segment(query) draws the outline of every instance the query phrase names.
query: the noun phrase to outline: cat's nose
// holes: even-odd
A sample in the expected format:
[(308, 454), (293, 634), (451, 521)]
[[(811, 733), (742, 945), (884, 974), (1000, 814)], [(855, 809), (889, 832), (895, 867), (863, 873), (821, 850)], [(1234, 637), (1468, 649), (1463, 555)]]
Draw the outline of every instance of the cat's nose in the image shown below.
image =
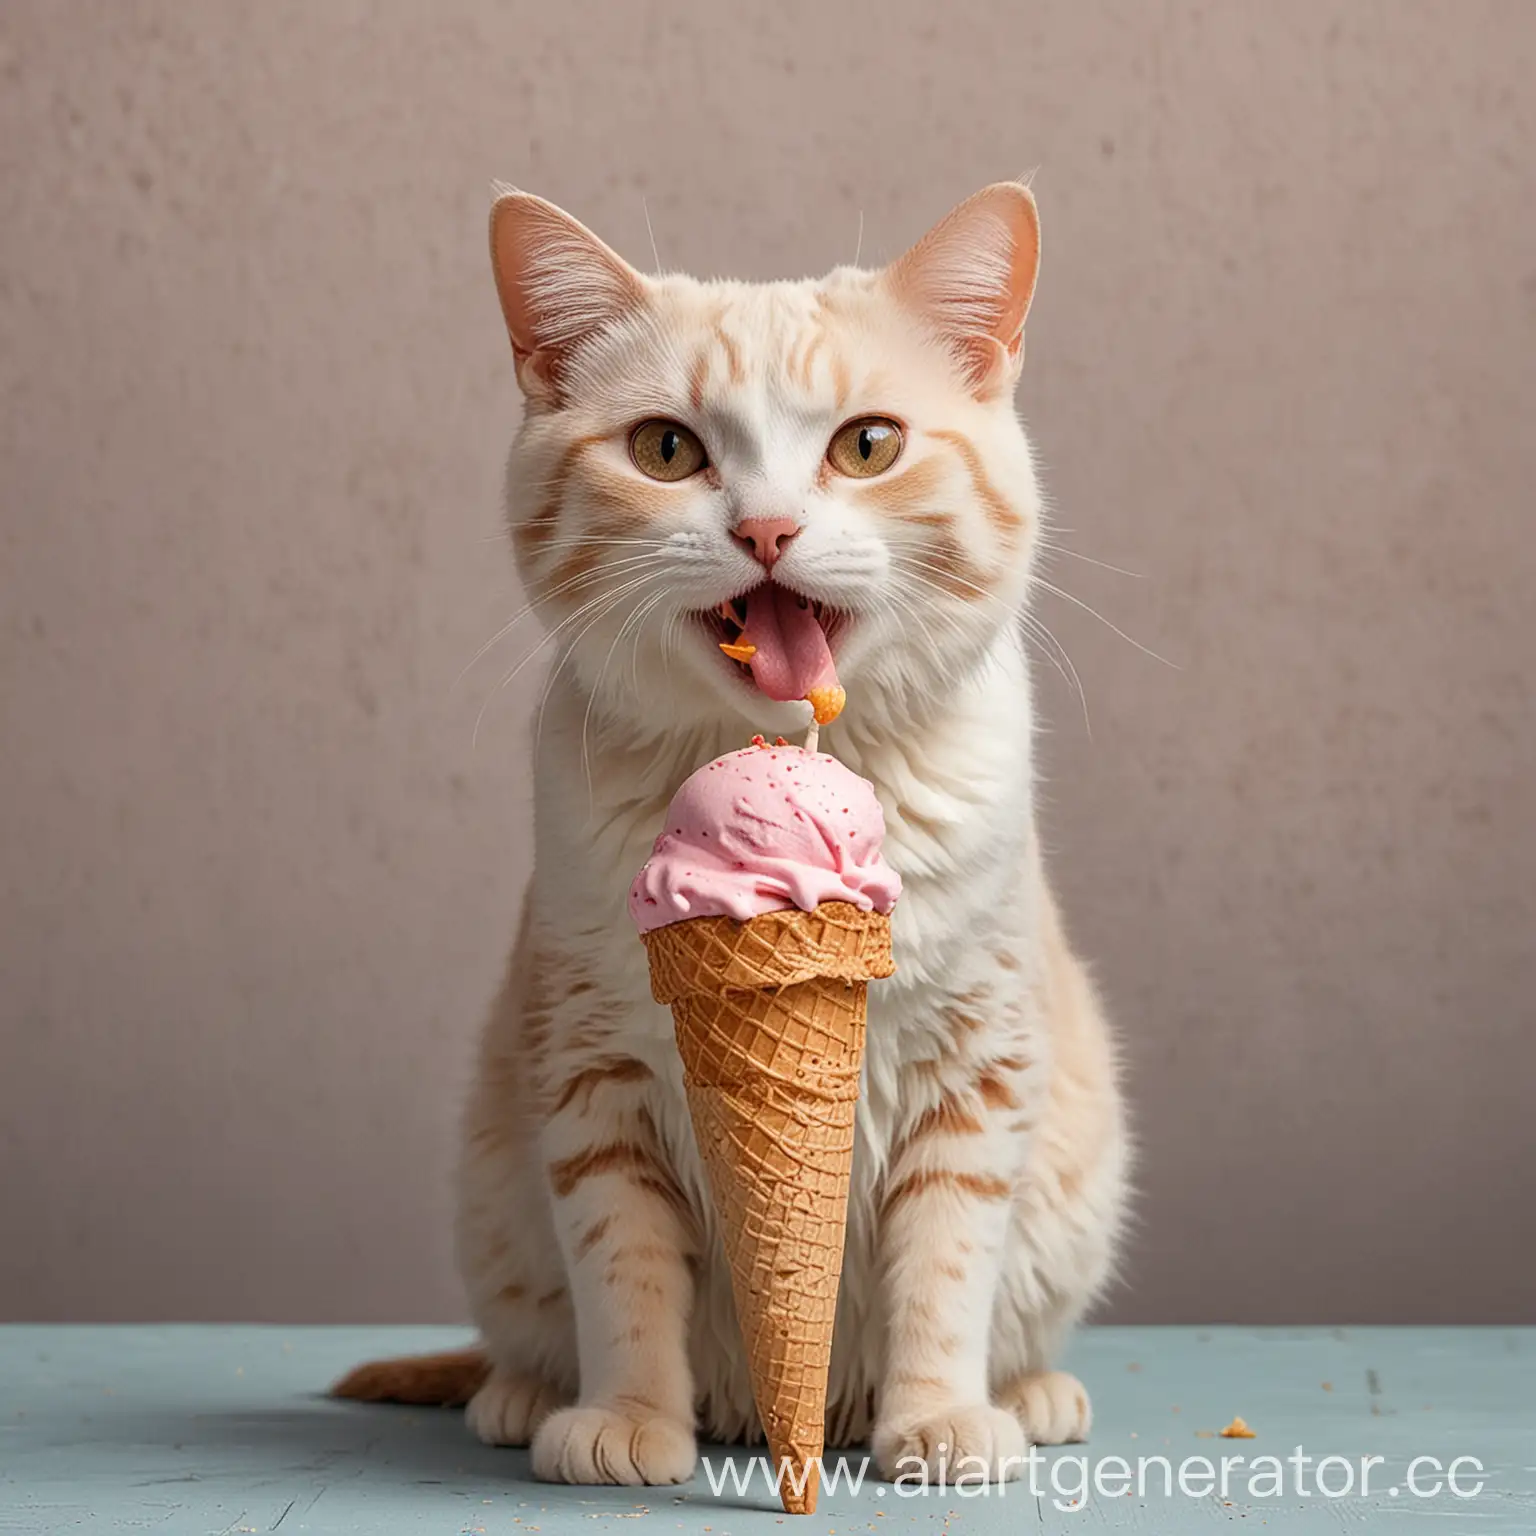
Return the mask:
[(799, 523), (792, 518), (754, 518), (743, 519), (732, 531), (731, 536), (738, 545), (762, 564), (769, 571), (801, 531)]

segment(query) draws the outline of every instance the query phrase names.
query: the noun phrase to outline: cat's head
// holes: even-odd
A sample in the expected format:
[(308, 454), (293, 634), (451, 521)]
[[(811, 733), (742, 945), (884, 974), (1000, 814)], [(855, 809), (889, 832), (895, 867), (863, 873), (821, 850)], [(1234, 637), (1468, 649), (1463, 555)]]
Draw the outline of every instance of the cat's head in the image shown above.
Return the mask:
[[(531, 195), (505, 190), (491, 210), (491, 260), (527, 409), (508, 467), (509, 516), (521, 575), (548, 629), (563, 678), (596, 695), (601, 714), (666, 726), (725, 716), (770, 732), (804, 727), (808, 705), (777, 701), (834, 667), (854, 717), (931, 715), (961, 674), (977, 666), (1024, 601), (1041, 512), (1029, 446), (1012, 404), (1040, 251), (1036, 203), (1023, 185), (1000, 182), (969, 198), (898, 260), (876, 272), (841, 266), (822, 279), (756, 284), (640, 274), (565, 212)], [(750, 663), (722, 654), (721, 641), (758, 644)]]

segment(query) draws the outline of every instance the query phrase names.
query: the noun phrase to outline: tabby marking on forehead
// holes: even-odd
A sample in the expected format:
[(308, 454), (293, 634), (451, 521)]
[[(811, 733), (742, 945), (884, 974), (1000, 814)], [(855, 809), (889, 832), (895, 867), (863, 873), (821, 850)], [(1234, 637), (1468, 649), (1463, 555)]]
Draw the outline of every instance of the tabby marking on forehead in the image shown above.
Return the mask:
[(715, 323), (714, 334), (726, 356), (728, 377), (731, 383), (742, 383), (745, 377), (740, 347), (720, 321)]

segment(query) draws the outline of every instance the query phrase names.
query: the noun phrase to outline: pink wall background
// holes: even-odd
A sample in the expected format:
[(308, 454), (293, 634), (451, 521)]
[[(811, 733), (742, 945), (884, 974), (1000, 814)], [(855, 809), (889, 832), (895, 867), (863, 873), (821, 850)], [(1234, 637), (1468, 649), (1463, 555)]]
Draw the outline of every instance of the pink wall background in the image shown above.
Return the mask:
[(1043, 674), (1054, 864), (1081, 942), (1096, 958), (1127, 1044), (1143, 1154), (1141, 1220), (1112, 1314), (1125, 1319), (1531, 1319), (1536, 1254), (1536, 752), (1531, 595), (1536, 588), (1536, 202), (1532, 193), (1536, 9), (1517, 0), (882, 5), (855, 22), (820, 4), (118, 3), (9, 0), (0, 31), (0, 1318), (456, 1318), (447, 1190), (456, 1103), (528, 868), (527, 675), (497, 694), (529, 631), (454, 679), (520, 600), (497, 533), (499, 467), (518, 407), (483, 250), (489, 180), (500, 175), (565, 203), (638, 262), (648, 260), (644, 199), (666, 264), (749, 276), (796, 275), (852, 258), (861, 209), (866, 261), (892, 255), (963, 194), (1036, 165), (1046, 253), (1021, 396), (1071, 548), (1144, 577), (1063, 558), (1053, 578), (1179, 668), (1164, 667), (1063, 601), (1042, 610), (1081, 673), (1093, 726), (1055, 673)]

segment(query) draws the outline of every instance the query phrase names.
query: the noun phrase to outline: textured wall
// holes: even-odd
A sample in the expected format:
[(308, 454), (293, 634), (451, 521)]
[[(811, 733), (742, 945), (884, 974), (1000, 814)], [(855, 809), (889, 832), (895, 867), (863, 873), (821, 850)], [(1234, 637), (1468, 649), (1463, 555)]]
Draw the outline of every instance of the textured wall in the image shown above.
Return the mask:
[(862, 209), (865, 260), (887, 256), (984, 181), (1037, 165), (1047, 253), (1021, 393), (1072, 550), (1143, 574), (1140, 580), (1064, 555), (1054, 579), (1178, 667), (1172, 670), (1059, 598), (1042, 610), (1076, 662), (1089, 707), (1047, 670), (1051, 834), (1063, 893), (1123, 1025), (1144, 1152), (1142, 1221), (1113, 1311), (1122, 1318), (1535, 1318), (1536, 788), (1530, 595), (1536, 584), (1536, 201), (1531, 197), (1536, 10), (1521, 1), (969, 5), (896, 0), (840, 26), (817, 4), (103, 3), (9, 0), (0, 13), (0, 479), (4, 546), (0, 611), (0, 1317), (450, 1318), (460, 1313), (448, 1256), (450, 1134), (471, 1040), (514, 919), (527, 858), (529, 673), (498, 694), (527, 630), (454, 679), (519, 600), (496, 533), (499, 466), (517, 405), (483, 249), (489, 179), (499, 174), (565, 203), (638, 261), (648, 256), (643, 197), (666, 264), (753, 276), (797, 274), (852, 258)]

